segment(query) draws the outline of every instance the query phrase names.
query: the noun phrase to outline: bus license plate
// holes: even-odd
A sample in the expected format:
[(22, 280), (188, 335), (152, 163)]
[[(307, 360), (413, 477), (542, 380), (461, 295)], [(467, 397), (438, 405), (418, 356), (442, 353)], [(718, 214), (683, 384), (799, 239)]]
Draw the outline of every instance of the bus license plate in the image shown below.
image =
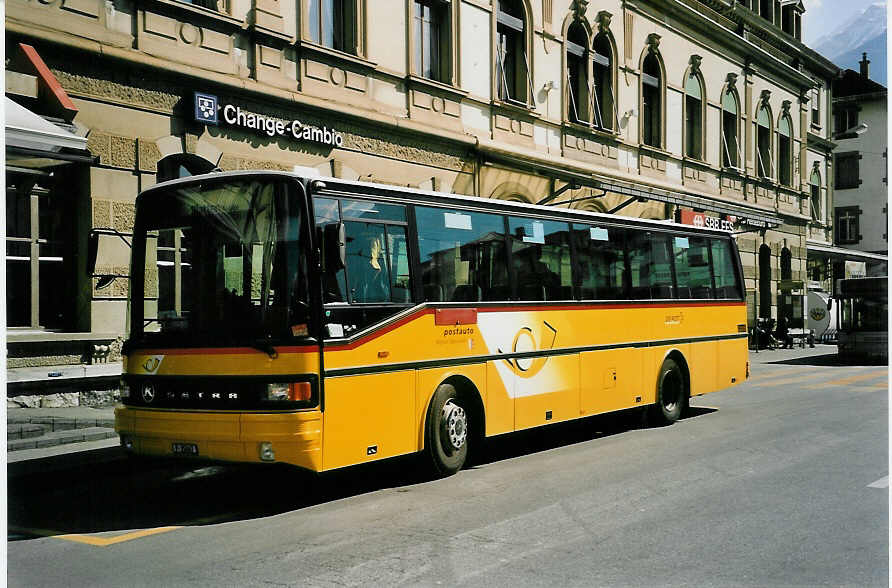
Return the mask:
[(172, 443), (172, 453), (179, 455), (185, 455), (198, 456), (198, 448), (196, 444), (184, 443)]

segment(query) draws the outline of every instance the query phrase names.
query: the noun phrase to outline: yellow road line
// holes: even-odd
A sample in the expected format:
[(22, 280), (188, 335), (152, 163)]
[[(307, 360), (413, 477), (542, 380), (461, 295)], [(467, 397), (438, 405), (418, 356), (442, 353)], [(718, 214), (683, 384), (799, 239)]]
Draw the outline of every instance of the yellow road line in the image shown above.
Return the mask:
[(814, 388), (825, 388), (833, 386), (842, 386), (864, 380), (880, 377), (888, 377), (888, 370), (884, 369), (869, 372), (865, 374), (861, 374), (847, 378), (834, 380), (814, 386)]
[[(752, 376), (746, 382), (751, 382), (758, 381), (780, 377), (788, 377), (791, 375), (805, 373), (814, 371), (814, 366), (793, 370), (784, 370), (780, 373)], [(752, 370), (752, 363), (751, 365), (751, 372)]]
[(182, 528), (179, 526), (168, 526), (132, 532), (113, 537), (101, 537), (79, 534), (55, 535), (53, 538), (86, 544), (98, 547), (104, 547), (153, 535), (167, 532)]
[[(810, 374), (801, 374), (795, 377), (787, 377), (777, 380), (767, 380), (755, 383), (754, 386), (776, 386), (799, 383), (813, 379), (826, 378), (828, 373), (821, 371), (816, 372), (812, 370)], [(779, 375), (787, 376), (787, 372)], [(748, 383), (752, 382), (752, 378), (746, 382)]]

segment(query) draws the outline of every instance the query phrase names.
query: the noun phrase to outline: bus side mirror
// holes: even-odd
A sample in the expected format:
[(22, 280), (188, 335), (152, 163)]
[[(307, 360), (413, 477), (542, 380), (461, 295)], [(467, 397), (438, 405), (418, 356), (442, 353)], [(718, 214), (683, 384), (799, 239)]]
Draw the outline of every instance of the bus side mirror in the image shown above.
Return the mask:
[(339, 222), (325, 225), (323, 231), (325, 270), (331, 272), (336, 272), (345, 267), (346, 263), (346, 239), (345, 226), (343, 222)]

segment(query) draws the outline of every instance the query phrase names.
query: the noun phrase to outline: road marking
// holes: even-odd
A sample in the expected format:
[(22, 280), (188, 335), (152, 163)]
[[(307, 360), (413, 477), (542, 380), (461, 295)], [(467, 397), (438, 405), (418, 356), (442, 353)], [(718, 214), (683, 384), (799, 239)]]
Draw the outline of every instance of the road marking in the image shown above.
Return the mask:
[(104, 547), (153, 535), (167, 532), (182, 528), (179, 526), (169, 526), (151, 529), (147, 529), (124, 534), (113, 537), (101, 537), (79, 534), (57, 535), (52, 538), (87, 544), (98, 547)]
[(854, 383), (859, 381), (882, 377), (888, 377), (888, 369), (883, 369), (881, 370), (876, 370), (863, 374), (841, 379), (834, 380), (813, 386), (813, 388), (825, 388), (835, 386), (841, 386)]
[(777, 372), (769, 374), (757, 375), (752, 376), (745, 381), (749, 382), (758, 381), (780, 377), (788, 377), (795, 374), (799, 374), (809, 372), (814, 372), (814, 365), (807, 368), (789, 369), (784, 370), (779, 367)]
[[(821, 371), (817, 371), (809, 370), (812, 372), (808, 375), (804, 374), (794, 377), (786, 377), (790, 374), (786, 372), (782, 374), (778, 374), (778, 376), (783, 376), (783, 379), (774, 380), (770, 379), (763, 381), (754, 383), (753, 386), (758, 387), (767, 387), (794, 384), (813, 379), (826, 378), (828, 373)], [(746, 382), (752, 382), (752, 378)]]
[(872, 483), (867, 486), (869, 488), (879, 488), (881, 489), (889, 487), (889, 478), (890, 477), (886, 476)]

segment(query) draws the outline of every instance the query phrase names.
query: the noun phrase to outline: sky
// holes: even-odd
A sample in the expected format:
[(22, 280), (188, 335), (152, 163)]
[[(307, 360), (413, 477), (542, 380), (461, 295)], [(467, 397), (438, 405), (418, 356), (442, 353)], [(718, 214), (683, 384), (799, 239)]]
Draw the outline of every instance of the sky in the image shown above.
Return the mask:
[(804, 39), (805, 44), (810, 46), (823, 35), (831, 31), (840, 24), (845, 22), (872, 4), (878, 3), (878, 0), (803, 0), (806, 11), (804, 16), (805, 20), (803, 27)]

